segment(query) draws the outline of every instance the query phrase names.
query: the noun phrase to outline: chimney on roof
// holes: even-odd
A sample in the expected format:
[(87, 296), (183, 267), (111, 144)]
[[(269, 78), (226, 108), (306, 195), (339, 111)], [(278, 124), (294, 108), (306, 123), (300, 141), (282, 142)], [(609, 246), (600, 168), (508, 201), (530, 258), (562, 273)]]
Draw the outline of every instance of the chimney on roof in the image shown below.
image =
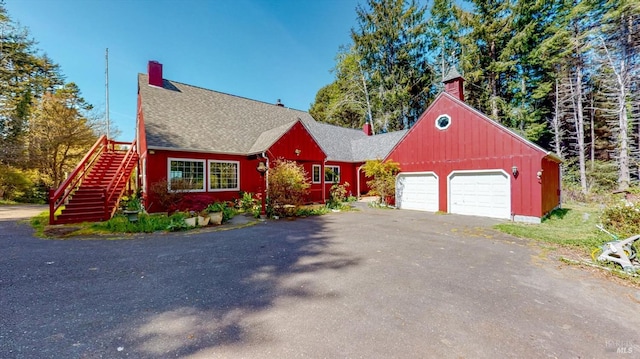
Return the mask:
[(163, 75), (162, 64), (156, 61), (148, 61), (148, 72), (149, 84), (154, 86), (163, 87)]
[(363, 126), (363, 131), (367, 136), (371, 136), (373, 133), (371, 124), (369, 122), (365, 122), (365, 124)]
[(277, 101), (275, 105), (280, 107), (284, 107), (284, 105), (281, 101), (281, 99), (277, 99)]
[(456, 67), (452, 67), (447, 74), (443, 79), (443, 82), (445, 86), (445, 91), (455, 97), (464, 102), (464, 92), (463, 85), (464, 79), (459, 73)]

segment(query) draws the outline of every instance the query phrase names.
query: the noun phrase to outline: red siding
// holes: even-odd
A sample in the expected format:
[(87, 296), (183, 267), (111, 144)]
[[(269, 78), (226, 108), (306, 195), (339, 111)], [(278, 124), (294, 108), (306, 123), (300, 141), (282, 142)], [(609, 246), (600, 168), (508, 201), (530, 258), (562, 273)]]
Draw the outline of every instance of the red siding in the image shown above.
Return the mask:
[[(260, 155), (256, 156), (233, 155), (223, 154), (161, 150), (147, 151), (146, 160), (146, 177), (148, 186), (167, 179), (169, 158), (205, 160), (221, 160), (238, 161), (240, 174), (239, 185), (239, 190), (256, 194), (261, 193), (263, 183), (261, 175), (256, 169), (259, 162), (264, 160)], [(307, 131), (301, 122), (297, 122), (292, 128), (273, 144), (265, 154), (271, 163), (276, 159), (294, 160), (301, 163), (310, 176), (312, 164), (321, 165), (326, 157), (324, 153)], [(205, 184), (206, 192), (190, 192), (185, 196), (192, 199), (197, 198), (208, 202), (219, 201), (229, 201), (239, 198), (239, 191), (235, 190), (223, 191), (209, 191)], [(150, 192), (147, 204), (151, 206), (150, 212), (167, 210), (158, 205), (156, 198)], [(314, 201), (322, 201), (322, 185), (313, 185), (312, 189), (317, 198), (309, 198)], [(139, 121), (139, 128), (140, 134), (144, 133), (144, 121)], [(205, 168), (205, 183), (208, 183), (208, 174)], [(296, 155), (296, 149), (301, 150)], [(139, 113), (140, 120), (143, 114)]]
[(542, 175), (540, 180), (542, 183), (542, 214), (545, 215), (557, 207), (561, 202), (561, 190), (560, 183), (561, 185), (560, 166), (554, 161), (546, 158), (542, 160)]
[[(249, 159), (245, 156), (205, 153), (175, 151), (159, 150), (153, 150), (148, 153), (146, 167), (146, 176), (148, 185), (151, 186), (155, 183), (161, 181), (166, 181), (168, 172), (168, 158), (211, 160), (222, 160), (239, 161), (239, 166), (240, 178), (239, 185), (240, 191), (250, 192), (256, 194), (261, 192), (261, 177), (259, 173), (256, 169), (261, 159)], [(222, 201), (230, 201), (239, 198), (239, 191), (235, 190), (225, 191), (218, 191), (212, 192), (207, 190), (206, 192), (195, 192), (186, 194), (185, 196), (195, 198), (206, 199), (207, 202)], [(151, 205), (150, 212), (165, 211), (167, 208), (161, 208), (154, 197), (153, 193), (148, 193), (148, 204)], [(205, 188), (207, 188), (208, 178), (207, 170), (205, 165)]]
[[(272, 160), (279, 159), (294, 160), (302, 164), (310, 180), (312, 175), (312, 165), (321, 165), (326, 157), (323, 151), (312, 136), (308, 132), (301, 122), (297, 122), (294, 126), (271, 146), (267, 152), (267, 156)], [(309, 202), (323, 202), (322, 184), (312, 184), (310, 190)]]
[[(514, 165), (518, 168), (518, 177), (510, 175), (512, 186), (511, 200), (513, 214), (525, 216), (540, 217), (544, 214), (542, 200), (542, 184), (538, 182), (536, 175), (543, 165), (542, 160), (547, 154), (466, 106), (446, 95), (440, 95), (425, 112), (414, 126), (396, 146), (386, 158), (400, 163), (402, 172), (412, 172), (433, 171), (439, 176), (439, 206), (441, 211), (448, 211), (447, 194), (448, 175), (453, 171), (468, 170), (501, 169), (510, 174)], [(445, 114), (451, 116), (451, 124), (447, 129), (439, 130), (435, 125), (436, 118)], [(544, 210), (553, 204), (553, 199), (545, 197)], [(552, 173), (551, 167), (558, 167), (558, 163), (547, 161)], [(547, 187), (551, 189), (554, 185), (550, 183)], [(559, 186), (559, 182), (555, 181), (555, 186)]]

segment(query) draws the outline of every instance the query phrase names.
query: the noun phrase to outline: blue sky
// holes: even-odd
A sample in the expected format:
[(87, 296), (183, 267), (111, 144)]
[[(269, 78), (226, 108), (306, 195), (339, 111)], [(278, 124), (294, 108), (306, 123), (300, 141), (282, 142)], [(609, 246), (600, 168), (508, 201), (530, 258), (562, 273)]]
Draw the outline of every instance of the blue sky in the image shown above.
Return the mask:
[(332, 70), (339, 47), (350, 43), (350, 29), (356, 25), (356, 8), (358, 0), (35, 0), (6, 0), (6, 7), (12, 19), (29, 29), (40, 50), (61, 66), (67, 81), (78, 84), (85, 99), (103, 115), (105, 107), (105, 49), (109, 47), (109, 102), (111, 122), (121, 131), (120, 140), (132, 141), (135, 133), (137, 73), (146, 73), (148, 60), (157, 60), (163, 64), (164, 78), (274, 104), (278, 98), (288, 107), (307, 111), (320, 88), (333, 80)]

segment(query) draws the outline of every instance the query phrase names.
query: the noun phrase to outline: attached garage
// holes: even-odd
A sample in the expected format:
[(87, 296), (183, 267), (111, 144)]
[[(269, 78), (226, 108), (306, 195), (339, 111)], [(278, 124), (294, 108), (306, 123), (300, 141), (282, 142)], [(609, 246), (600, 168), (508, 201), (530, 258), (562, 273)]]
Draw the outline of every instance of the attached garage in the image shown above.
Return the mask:
[(505, 172), (501, 170), (485, 170), (483, 171), (462, 171), (452, 172), (448, 177), (448, 194), (449, 212), (458, 214), (510, 219), (511, 217), (511, 197), (510, 176)]
[(422, 172), (418, 173), (402, 173), (397, 176), (396, 181), (396, 204), (398, 208), (434, 212), (438, 211), (438, 177), (432, 172)]

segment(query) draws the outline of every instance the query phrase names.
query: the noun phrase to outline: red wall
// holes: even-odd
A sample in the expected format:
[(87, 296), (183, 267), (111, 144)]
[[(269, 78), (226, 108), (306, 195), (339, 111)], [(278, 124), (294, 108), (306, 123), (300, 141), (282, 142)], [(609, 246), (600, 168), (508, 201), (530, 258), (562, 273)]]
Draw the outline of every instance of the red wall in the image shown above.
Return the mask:
[[(146, 176), (148, 187), (156, 182), (166, 180), (168, 172), (168, 158), (212, 160), (226, 160), (239, 161), (240, 180), (239, 185), (240, 191), (249, 192), (256, 194), (261, 193), (263, 184), (262, 177), (256, 169), (259, 163), (266, 160), (260, 154), (251, 156), (162, 150), (147, 151), (146, 160)], [(309, 134), (300, 121), (295, 124), (265, 152), (271, 166), (276, 159), (294, 160), (302, 164), (310, 178), (313, 164), (321, 165), (326, 157), (323, 151)], [(207, 188), (206, 192), (194, 192), (186, 194), (187, 198), (202, 200), (209, 202), (220, 201), (229, 201), (239, 198), (239, 190), (209, 192)], [(323, 198), (321, 184), (312, 185), (309, 201), (321, 202)], [(148, 193), (147, 207), (150, 212), (167, 210), (158, 205), (157, 200), (152, 193)], [(139, 112), (139, 133), (144, 134), (144, 122)], [(208, 172), (205, 168), (205, 183), (208, 183)]]
[[(536, 174), (543, 166), (542, 160), (547, 154), (532, 145), (446, 94), (441, 94), (413, 127), (389, 154), (387, 158), (400, 163), (402, 172), (434, 171), (439, 177), (439, 207), (441, 211), (448, 211), (447, 195), (448, 191), (447, 184), (448, 176), (452, 171), (463, 170), (501, 169), (510, 175), (512, 187), (511, 200), (513, 214), (537, 217), (543, 216), (542, 195), (542, 183), (538, 182)], [(444, 114), (451, 116), (451, 125), (443, 131), (435, 127), (435, 119)], [(517, 177), (511, 175), (513, 166), (517, 166), (519, 173)], [(549, 161), (549, 169), (554, 166), (558, 167), (557, 163)], [(553, 202), (548, 199), (545, 209)]]
[(542, 183), (542, 213), (546, 214), (558, 207), (561, 202), (561, 181), (560, 168), (558, 163), (548, 158), (544, 158), (542, 161), (542, 175), (539, 181)]
[[(324, 152), (309, 133), (299, 120), (296, 124), (270, 147), (266, 154), (271, 161), (278, 159), (294, 160), (301, 164), (304, 168), (310, 181), (312, 174), (312, 165), (321, 165), (326, 157)], [(310, 190), (310, 195), (307, 202), (323, 202), (323, 194), (321, 184), (312, 184)], [(298, 154), (295, 150), (299, 150)]]
[[(256, 194), (261, 192), (261, 177), (259, 173), (256, 169), (261, 159), (249, 159), (245, 156), (190, 152), (159, 150), (153, 150), (148, 152), (146, 167), (146, 176), (149, 189), (155, 182), (167, 180), (168, 168), (168, 158), (192, 159), (213, 160), (226, 160), (239, 161), (239, 166), (240, 178), (239, 185), (240, 191), (250, 192)], [(194, 192), (186, 194), (186, 197), (198, 198), (209, 203), (216, 201), (231, 201), (240, 197), (238, 190), (208, 192), (208, 190), (205, 192)], [(152, 193), (148, 193), (148, 199), (147, 204), (149, 212), (165, 211), (166, 209), (159, 206), (156, 199)], [(208, 172), (205, 164), (205, 188), (207, 188), (208, 178)]]

